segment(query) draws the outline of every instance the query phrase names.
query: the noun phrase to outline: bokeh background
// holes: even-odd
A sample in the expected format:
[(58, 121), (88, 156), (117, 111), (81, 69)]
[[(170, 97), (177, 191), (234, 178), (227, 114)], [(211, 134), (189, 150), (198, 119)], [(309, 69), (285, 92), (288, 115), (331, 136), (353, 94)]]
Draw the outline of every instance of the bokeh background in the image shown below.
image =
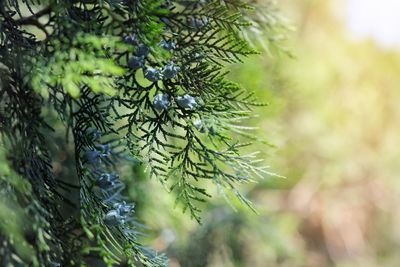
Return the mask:
[[(399, 137), (400, 127), (400, 0), (281, 0), (276, 3), (294, 30), (288, 32), (284, 44), (290, 53), (280, 52), (251, 57), (244, 65), (232, 66), (231, 77), (256, 93), (269, 106), (256, 109), (259, 116), (250, 123), (259, 127), (256, 134), (266, 139), (271, 145), (258, 145), (267, 165), (275, 172), (285, 177), (268, 177), (242, 189), (255, 204), (259, 214), (255, 214), (244, 207), (236, 205), (236, 211), (218, 196), (210, 202), (203, 213), (204, 220), (201, 226), (182, 215), (180, 209), (173, 209), (173, 197), (164, 193), (156, 181), (150, 183), (144, 178), (129, 187), (131, 197), (137, 200), (137, 213), (150, 228), (149, 244), (167, 253), (172, 267), (243, 267), (319, 267), (332, 266), (393, 267), (400, 266), (400, 161)], [(137, 177), (145, 177), (141, 168), (136, 168)]]

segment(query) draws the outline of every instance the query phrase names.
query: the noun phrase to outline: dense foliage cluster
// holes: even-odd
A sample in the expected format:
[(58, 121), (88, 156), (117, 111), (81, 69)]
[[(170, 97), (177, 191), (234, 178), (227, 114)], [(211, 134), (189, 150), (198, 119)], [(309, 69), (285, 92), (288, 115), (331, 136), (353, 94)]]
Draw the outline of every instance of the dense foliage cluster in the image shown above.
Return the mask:
[[(240, 62), (242, 57), (256, 53), (247, 40), (252, 30), (274, 32), (273, 17), (266, 9), (264, 16), (251, 9), (255, 3), (241, 0), (202, 0), (196, 1), (128, 0), (118, 1), (2, 0), (0, 4), (0, 185), (0, 266), (95, 266), (123, 264), (131, 266), (166, 266), (167, 262), (164, 256), (142, 246), (138, 240), (142, 227), (134, 216), (134, 205), (123, 195), (125, 186), (119, 177), (120, 166), (138, 162), (146, 166), (150, 177), (156, 178), (170, 191), (176, 194), (178, 203), (196, 220), (200, 222), (199, 203), (211, 196), (206, 190), (206, 184), (213, 183), (228, 200), (233, 196), (250, 205), (249, 201), (236, 189), (237, 185), (269, 173), (259, 163), (255, 153), (240, 153), (248, 144), (231, 137), (230, 131), (250, 138), (242, 121), (252, 116), (251, 107), (259, 104), (253, 95), (227, 79), (223, 64)], [(73, 140), (75, 173), (58, 177), (54, 171), (53, 129), (55, 121), (62, 121), (68, 140)]]

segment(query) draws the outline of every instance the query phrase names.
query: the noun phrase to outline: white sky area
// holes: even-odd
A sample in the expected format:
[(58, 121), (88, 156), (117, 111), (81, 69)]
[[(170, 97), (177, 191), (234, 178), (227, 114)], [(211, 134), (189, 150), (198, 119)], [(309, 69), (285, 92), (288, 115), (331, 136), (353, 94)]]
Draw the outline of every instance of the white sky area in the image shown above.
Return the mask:
[(347, 0), (346, 21), (350, 32), (357, 38), (372, 38), (380, 45), (386, 48), (400, 48), (400, 0)]

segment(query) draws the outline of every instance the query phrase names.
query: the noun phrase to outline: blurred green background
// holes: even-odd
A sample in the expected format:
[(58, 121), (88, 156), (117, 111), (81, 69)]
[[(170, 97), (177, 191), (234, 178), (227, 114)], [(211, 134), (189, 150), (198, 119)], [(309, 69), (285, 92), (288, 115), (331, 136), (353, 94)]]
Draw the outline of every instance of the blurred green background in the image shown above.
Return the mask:
[[(214, 198), (203, 213), (204, 223), (201, 227), (193, 222), (178, 209), (172, 209), (174, 198), (163, 192), (157, 182), (137, 181), (130, 187), (132, 197), (138, 200), (137, 213), (153, 231), (149, 239), (154, 248), (167, 252), (172, 267), (185, 266), (229, 267), (234, 266), (264, 267), (385, 266), (400, 266), (400, 209), (398, 205), (400, 198), (399, 164), (400, 152), (398, 144), (398, 136), (400, 128), (399, 88), (400, 80), (400, 55), (395, 48), (388, 48), (371, 39), (355, 38), (356, 34), (349, 31), (345, 24), (346, 1), (330, 0), (290, 0), (277, 2), (282, 12), (296, 29), (288, 34), (287, 46), (293, 57), (283, 54), (255, 56), (245, 61), (244, 65), (232, 66), (231, 78), (257, 93), (260, 99), (270, 104), (257, 110), (259, 117), (253, 120), (252, 124), (260, 127), (257, 134), (266, 138), (273, 146), (258, 146), (271, 170), (287, 178), (268, 177), (243, 189), (257, 207), (259, 216), (240, 206), (236, 212), (227, 205), (222, 197)], [(365, 12), (363, 2), (359, 1), (359, 13)], [(144, 171), (138, 168), (136, 172)]]

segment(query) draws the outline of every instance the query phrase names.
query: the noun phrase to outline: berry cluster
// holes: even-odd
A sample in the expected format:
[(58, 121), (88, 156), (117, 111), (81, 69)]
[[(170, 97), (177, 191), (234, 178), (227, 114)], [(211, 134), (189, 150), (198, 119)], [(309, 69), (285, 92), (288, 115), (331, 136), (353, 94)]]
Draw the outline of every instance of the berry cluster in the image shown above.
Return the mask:
[(108, 207), (108, 210), (103, 219), (108, 226), (115, 226), (122, 225), (132, 220), (131, 214), (132, 214), (134, 206), (126, 203), (120, 193), (125, 187), (123, 183), (121, 182), (117, 173), (108, 171), (109, 167), (115, 163), (113, 158), (118, 158), (119, 154), (114, 151), (111, 143), (101, 143), (100, 139), (102, 135), (100, 131), (96, 129), (90, 128), (87, 131), (88, 139), (93, 142), (93, 147), (87, 149), (85, 153), (86, 162), (85, 163), (90, 170), (92, 181), (92, 188), (94, 193), (101, 199), (102, 203)]
[[(190, 94), (186, 94), (183, 96), (179, 96), (176, 98), (176, 102), (179, 107), (183, 109), (188, 109), (192, 110), (196, 108), (198, 106), (198, 102), (197, 98), (189, 95)], [(168, 109), (170, 105), (170, 96), (167, 94), (158, 94), (154, 97), (153, 104), (154, 108), (159, 111)]]
[[(129, 35), (124, 38), (124, 42), (132, 45), (137, 47), (135, 53), (128, 60), (128, 67), (135, 71), (139, 69), (143, 69), (144, 77), (151, 82), (156, 82), (160, 80), (164, 80), (171, 79), (175, 78), (180, 70), (180, 67), (176, 65), (173, 61), (168, 62), (164, 67), (158, 67), (146, 66), (146, 60), (150, 53), (150, 48), (144, 44), (139, 42), (135, 35)], [(172, 52), (176, 48), (176, 44), (174, 41), (170, 41), (162, 40), (159, 44), (160, 47), (170, 52)]]
[[(129, 35), (124, 38), (125, 43), (138, 46), (137, 47), (135, 54), (130, 57), (128, 61), (128, 67), (133, 70), (143, 69), (144, 77), (148, 80), (155, 83), (161, 80), (168, 80), (176, 78), (181, 68), (171, 60), (164, 67), (158, 67), (146, 66), (146, 60), (151, 50), (145, 45), (141, 43), (135, 35)], [(186, 93), (185, 95), (176, 97), (176, 103), (180, 108), (194, 110), (198, 105), (198, 99)], [(170, 99), (170, 95), (165, 93), (166, 94), (158, 94), (154, 97), (153, 104), (154, 108), (159, 111), (168, 110), (171, 104)], [(160, 47), (172, 53), (176, 48), (176, 44), (174, 41), (162, 40), (159, 44)], [(204, 22), (201, 20), (196, 20), (197, 26), (198, 28), (200, 22)]]

